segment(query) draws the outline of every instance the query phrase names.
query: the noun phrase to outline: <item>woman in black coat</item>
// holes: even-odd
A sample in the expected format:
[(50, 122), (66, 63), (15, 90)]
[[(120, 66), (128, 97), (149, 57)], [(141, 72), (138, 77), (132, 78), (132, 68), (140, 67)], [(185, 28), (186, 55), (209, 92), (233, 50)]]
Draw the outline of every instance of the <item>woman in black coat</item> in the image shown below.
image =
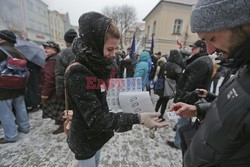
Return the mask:
[(84, 166), (97, 167), (99, 162), (100, 154), (100, 150), (105, 143), (114, 135), (114, 132), (124, 132), (132, 129), (133, 124), (142, 124), (149, 128), (161, 127), (166, 126), (166, 122), (159, 122), (162, 120), (155, 120), (159, 115), (153, 112), (147, 113), (110, 113), (109, 110), (106, 99), (106, 93), (105, 89), (101, 89), (99, 83), (107, 81), (108, 78), (113, 67), (113, 61), (120, 37), (118, 29), (112, 20), (99, 13), (94, 12), (90, 12), (82, 15), (79, 19), (79, 37), (74, 40), (72, 48), (78, 63), (73, 64), (66, 73), (66, 88), (69, 102), (73, 111), (73, 115), (71, 127), (67, 139), (69, 147), (74, 153), (79, 166)]
[[(156, 94), (158, 94), (160, 98), (159, 99), (157, 102), (155, 109), (155, 110), (157, 113), (159, 109), (161, 106), (161, 109), (160, 114), (161, 112), (160, 118), (163, 118), (167, 105), (168, 102), (170, 98), (174, 98), (172, 97), (168, 97), (164, 95), (164, 91), (165, 87), (164, 84), (165, 78), (169, 78), (176, 81), (177, 84), (182, 72), (182, 67), (183, 59), (181, 54), (176, 50), (171, 50), (170, 53), (169, 57), (166, 63), (162, 65), (161, 65), (160, 69), (158, 83), (155, 85), (157, 85), (155, 89)], [(158, 87), (159, 89), (156, 88)]]

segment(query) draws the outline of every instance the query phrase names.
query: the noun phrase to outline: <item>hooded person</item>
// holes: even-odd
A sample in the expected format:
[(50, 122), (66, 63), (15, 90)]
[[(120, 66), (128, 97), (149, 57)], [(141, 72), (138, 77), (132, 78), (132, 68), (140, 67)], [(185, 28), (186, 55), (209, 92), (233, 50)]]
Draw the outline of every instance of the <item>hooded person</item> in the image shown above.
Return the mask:
[(141, 52), (141, 53), (139, 57), (138, 63), (135, 71), (134, 77), (141, 77), (142, 81), (142, 89), (143, 91), (146, 85), (147, 78), (148, 68), (148, 60), (150, 57), (150, 56), (149, 52), (145, 51)]
[(83, 14), (79, 19), (79, 38), (76, 38), (73, 43), (73, 51), (76, 56), (75, 62), (68, 69), (65, 75), (66, 79), (66, 89), (68, 97), (68, 101), (73, 111), (73, 116), (70, 130), (67, 139), (69, 147), (74, 153), (79, 166), (85, 166), (98, 167), (100, 156), (100, 150), (103, 146), (114, 134), (114, 132), (124, 132), (132, 129), (133, 124), (142, 124), (149, 128), (160, 127), (166, 126), (166, 122), (158, 122), (153, 119), (159, 116), (157, 113), (122, 113), (124, 112), (115, 113), (109, 112), (109, 110), (106, 99), (106, 91), (101, 91), (100, 84), (107, 80), (113, 67), (113, 60), (118, 44), (120, 36), (118, 28), (111, 19), (99, 13), (93, 12), (89, 12)]
[(211, 104), (207, 103), (201, 103), (194, 105), (190, 105), (183, 103), (176, 103), (170, 108), (180, 115), (189, 118), (192, 116), (196, 116), (203, 121), (196, 134), (192, 137), (192, 141), (184, 157), (184, 167), (208, 166), (233, 167), (245, 167), (250, 166), (250, 161), (249, 157), (250, 153), (250, 109), (250, 88), (249, 90), (250, 81), (250, 0), (199, 0), (193, 9), (191, 17), (191, 31), (199, 36), (206, 44), (208, 54), (212, 54), (216, 52), (222, 55), (223, 58), (230, 60), (232, 69), (236, 67), (238, 69), (235, 75), (225, 82), (221, 88), (217, 98)]

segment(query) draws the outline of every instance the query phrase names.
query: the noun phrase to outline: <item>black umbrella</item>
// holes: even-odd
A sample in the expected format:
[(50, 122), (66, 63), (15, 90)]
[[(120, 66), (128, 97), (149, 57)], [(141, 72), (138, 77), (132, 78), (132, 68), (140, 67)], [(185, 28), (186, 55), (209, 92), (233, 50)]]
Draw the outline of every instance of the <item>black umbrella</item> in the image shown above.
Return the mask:
[(18, 39), (16, 45), (15, 43), (15, 47), (23, 53), (26, 57), (26, 59), (36, 64), (41, 67), (45, 64), (45, 60), (46, 56), (43, 48), (39, 47), (38, 45), (31, 41), (22, 40)]

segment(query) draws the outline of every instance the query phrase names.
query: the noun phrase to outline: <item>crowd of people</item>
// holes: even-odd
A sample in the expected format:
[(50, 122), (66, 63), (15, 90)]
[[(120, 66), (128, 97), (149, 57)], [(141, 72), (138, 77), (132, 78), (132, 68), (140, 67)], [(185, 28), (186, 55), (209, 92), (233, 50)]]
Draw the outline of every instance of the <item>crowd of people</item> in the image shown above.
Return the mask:
[[(216, 3), (212, 0), (199, 0), (193, 9), (191, 17), (191, 31), (197, 33), (200, 39), (189, 45), (191, 52), (189, 56), (185, 56), (180, 50), (173, 49), (168, 53), (163, 55), (159, 52), (155, 54), (150, 51), (144, 50), (137, 54), (129, 48), (125, 51), (118, 51), (120, 32), (113, 20), (97, 12), (90, 12), (82, 14), (79, 19), (79, 33), (72, 29), (66, 32), (64, 37), (67, 48), (61, 50), (58, 44), (53, 41), (48, 41), (42, 44), (46, 55), (44, 66), (40, 67), (28, 60), (27, 66), (30, 72), (30, 76), (27, 83), (27, 87), (20, 89), (9, 89), (0, 87), (0, 119), (4, 132), (4, 137), (0, 139), (0, 144), (15, 142), (18, 140), (18, 132), (29, 133), (30, 127), (27, 111), (34, 111), (41, 107), (43, 113), (41, 117), (53, 119), (58, 127), (52, 134), (63, 133), (63, 119), (60, 114), (65, 110), (65, 95), (70, 108), (73, 112), (71, 127), (67, 139), (69, 147), (75, 155), (79, 167), (98, 167), (102, 146), (117, 132), (125, 132), (131, 130), (134, 124), (144, 125), (153, 133), (158, 128), (168, 126), (164, 116), (169, 100), (173, 99), (174, 104), (169, 109), (181, 116), (173, 130), (177, 132), (173, 141), (166, 141), (168, 145), (176, 149), (181, 149), (183, 154), (183, 165), (187, 167), (210, 166), (249, 166), (250, 141), (249, 86), (249, 68), (250, 58), (249, 54), (250, 24), (250, 1), (244, 0), (237, 1), (229, 0), (220, 0)], [(155, 106), (155, 111), (136, 113), (110, 112), (106, 99), (106, 91), (100, 88), (91, 89), (87, 87), (89, 77), (105, 81), (111, 78), (122, 78), (141, 77), (143, 90), (160, 96)], [(15, 48), (16, 35), (8, 30), (0, 30), (0, 62), (8, 58), (4, 51), (9, 52), (14, 58), (25, 59), (25, 54)], [(190, 137), (191, 142), (187, 144), (180, 136), (185, 126), (194, 124), (191, 118), (195, 116), (200, 125), (194, 135)]]

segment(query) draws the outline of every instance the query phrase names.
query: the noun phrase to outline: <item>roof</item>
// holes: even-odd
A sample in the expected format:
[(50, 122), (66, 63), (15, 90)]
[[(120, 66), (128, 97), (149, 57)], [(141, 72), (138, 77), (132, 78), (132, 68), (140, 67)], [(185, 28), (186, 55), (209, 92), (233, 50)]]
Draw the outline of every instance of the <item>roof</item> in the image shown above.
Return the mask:
[(166, 2), (176, 3), (188, 5), (192, 5), (196, 4), (198, 0), (162, 0)]
[(161, 2), (174, 3), (178, 4), (187, 5), (191, 6), (196, 4), (198, 0), (160, 0), (158, 4), (151, 10), (143, 20), (144, 22), (146, 18), (154, 11), (157, 6), (159, 6), (159, 5)]

